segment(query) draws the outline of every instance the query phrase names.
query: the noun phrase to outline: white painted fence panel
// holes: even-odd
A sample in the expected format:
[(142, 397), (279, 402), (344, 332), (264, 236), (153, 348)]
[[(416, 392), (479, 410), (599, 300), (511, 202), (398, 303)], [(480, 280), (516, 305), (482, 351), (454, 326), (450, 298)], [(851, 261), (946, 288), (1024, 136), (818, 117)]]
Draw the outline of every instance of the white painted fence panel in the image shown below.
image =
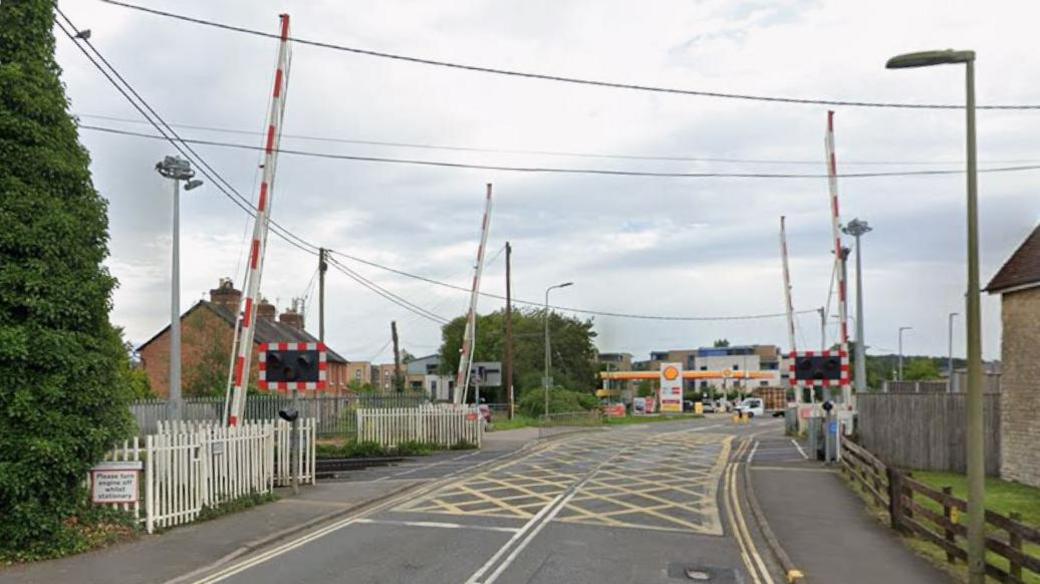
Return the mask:
[[(237, 428), (227, 428), (214, 421), (157, 421), (157, 434), (125, 441), (105, 455), (104, 462), (143, 461), (142, 495), (136, 503), (118, 503), (110, 505), (132, 513), (145, 523), (147, 531), (188, 523), (196, 519), (204, 507), (212, 507), (247, 495), (269, 493), (273, 487), (291, 485), (290, 452), (292, 431), (290, 423), (278, 421), (247, 422)], [(315, 482), (316, 420), (310, 418), (300, 420), (296, 438), (298, 456), (296, 469), (302, 485)]]
[(418, 408), (401, 408), (357, 409), (358, 441), (369, 441), (376, 442), (385, 447), (393, 447), (402, 442), (414, 441), (449, 448), (463, 442), (475, 445), (479, 448), (482, 443), (484, 425), (476, 408), (449, 406), (426, 406)]

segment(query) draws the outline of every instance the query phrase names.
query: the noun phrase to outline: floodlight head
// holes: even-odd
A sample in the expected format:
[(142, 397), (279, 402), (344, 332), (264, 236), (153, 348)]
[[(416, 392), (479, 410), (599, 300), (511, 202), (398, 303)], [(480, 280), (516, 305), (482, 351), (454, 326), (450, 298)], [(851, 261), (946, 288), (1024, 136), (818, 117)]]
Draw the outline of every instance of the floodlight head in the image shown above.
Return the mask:
[(160, 175), (175, 180), (187, 180), (193, 178), (196, 173), (191, 169), (190, 162), (175, 156), (166, 156), (163, 161), (157, 163), (156, 168)]
[(185, 184), (185, 191), (189, 191), (202, 185), (204, 181), (197, 179), (190, 179)]
[(75, 38), (85, 40), (89, 40), (91, 36), (91, 29), (84, 29), (76, 33)]
[(852, 220), (843, 228), (843, 232), (854, 237), (859, 237), (873, 230), (866, 221), (856, 218)]
[(904, 54), (893, 57), (886, 62), (886, 68), (893, 69), (923, 67), (944, 64), (953, 64), (974, 62), (975, 52), (969, 50), (957, 51), (948, 49), (917, 52)]

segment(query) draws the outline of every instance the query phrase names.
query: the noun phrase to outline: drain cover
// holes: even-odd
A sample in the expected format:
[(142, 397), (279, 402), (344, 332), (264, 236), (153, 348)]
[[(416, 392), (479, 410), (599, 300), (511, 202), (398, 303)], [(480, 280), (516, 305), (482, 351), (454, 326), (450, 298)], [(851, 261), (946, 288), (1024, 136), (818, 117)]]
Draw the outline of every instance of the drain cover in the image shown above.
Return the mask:
[(738, 584), (742, 581), (737, 579), (736, 571), (732, 568), (676, 562), (668, 564), (668, 577), (689, 582), (700, 582), (712, 584)]

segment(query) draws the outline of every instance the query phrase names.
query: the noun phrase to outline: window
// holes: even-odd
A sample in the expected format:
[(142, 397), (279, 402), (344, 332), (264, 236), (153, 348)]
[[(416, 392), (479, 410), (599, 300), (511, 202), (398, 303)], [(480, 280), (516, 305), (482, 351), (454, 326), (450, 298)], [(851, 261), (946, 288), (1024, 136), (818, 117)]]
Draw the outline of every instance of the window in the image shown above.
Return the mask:
[(734, 364), (732, 368), (734, 369), (732, 370), (739, 370), (739, 366), (738, 364)]

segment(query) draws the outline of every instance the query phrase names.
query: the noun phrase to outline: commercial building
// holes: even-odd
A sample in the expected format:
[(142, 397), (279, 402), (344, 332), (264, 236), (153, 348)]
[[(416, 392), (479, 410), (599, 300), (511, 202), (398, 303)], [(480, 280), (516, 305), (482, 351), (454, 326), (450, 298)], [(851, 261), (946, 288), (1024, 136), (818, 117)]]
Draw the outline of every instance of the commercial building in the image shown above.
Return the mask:
[[(727, 378), (703, 380), (684, 380), (684, 392), (731, 391), (737, 389), (747, 389), (758, 386), (787, 387), (787, 374), (786, 357), (777, 346), (756, 344), (721, 347), (702, 347), (694, 349), (674, 349), (663, 351), (651, 351), (649, 360), (632, 362), (632, 370), (654, 371), (659, 369), (662, 362), (677, 362), (682, 364), (684, 370), (697, 371), (729, 371), (732, 375)], [(745, 380), (740, 378), (744, 372), (764, 372), (774, 374), (772, 378)]]

